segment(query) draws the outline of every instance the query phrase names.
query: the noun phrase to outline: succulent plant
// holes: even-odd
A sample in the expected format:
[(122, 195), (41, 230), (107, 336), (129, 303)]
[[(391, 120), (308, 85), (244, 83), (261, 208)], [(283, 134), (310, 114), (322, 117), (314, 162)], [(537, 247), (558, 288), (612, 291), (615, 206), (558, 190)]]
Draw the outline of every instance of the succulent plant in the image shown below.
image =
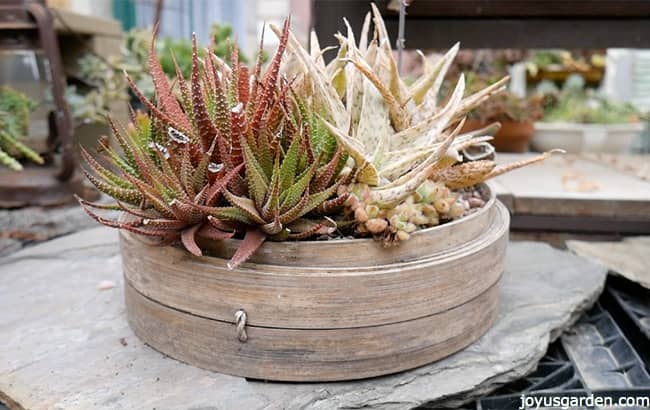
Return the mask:
[[(421, 186), (429, 180), (445, 184), (449, 188), (459, 189), (472, 186), (506, 170), (487, 160), (476, 163), (460, 163), (463, 159), (460, 153), (470, 148), (487, 144), (498, 127), (498, 123), (470, 133), (459, 134), (467, 113), (481, 104), (493, 95), (503, 90), (508, 79), (504, 78), (475, 93), (463, 98), (466, 80), (462, 74), (446, 103), (440, 104), (439, 92), (446, 74), (459, 48), (458, 44), (454, 45), (435, 66), (426, 66), (424, 74), (409, 86), (400, 78), (384, 22), (376, 6), (372, 4), (372, 12), (366, 15), (359, 42), (346, 20), (347, 36), (337, 35), (340, 44), (337, 57), (326, 65), (316, 37), (313, 33), (309, 52), (303, 48), (294, 36), (289, 36), (288, 48), (290, 55), (286, 62), (286, 70), (296, 76), (297, 89), (310, 98), (318, 111), (322, 112), (324, 123), (353, 160), (350, 172), (353, 182), (348, 191), (354, 194), (348, 201), (362, 232), (366, 230), (394, 239), (406, 234), (395, 235), (401, 230), (391, 226), (389, 217), (381, 215), (397, 208), (406, 201), (419, 202), (413, 197)], [(449, 206), (438, 205), (440, 209), (448, 209), (452, 216), (458, 212), (451, 197), (446, 197)], [(368, 221), (373, 219), (369, 213), (379, 215), (386, 223), (372, 221), (368, 227)], [(518, 166), (545, 159), (549, 154), (545, 154)], [(372, 18), (374, 25), (374, 33), (370, 39), (370, 24)], [(434, 218), (430, 218), (429, 223), (421, 225), (434, 225)]]
[[(222, 206), (222, 194), (227, 188), (241, 194), (247, 190), (242, 176), (243, 164), (240, 142), (242, 136), (256, 141), (265, 129), (260, 122), (271, 107), (270, 103), (276, 94), (277, 84), (277, 69), (270, 68), (262, 82), (260, 61), (254, 75), (254, 80), (249, 82), (248, 69), (239, 64), (235, 48), (232, 67), (227, 66), (210, 53), (201, 67), (194, 37), (191, 77), (188, 85), (178, 69), (182, 99), (178, 101), (156, 55), (154, 41), (150, 47), (148, 61), (156, 93), (156, 104), (146, 98), (127, 74), (126, 80), (151, 115), (134, 114), (126, 131), (108, 119), (123, 154), (119, 155), (106, 140), (101, 140), (101, 152), (114, 171), (103, 165), (82, 148), (81, 152), (92, 172), (84, 171), (89, 180), (101, 191), (117, 200), (115, 204), (105, 205), (79, 200), (87, 213), (102, 224), (169, 241), (180, 239), (187, 250), (196, 255), (203, 254), (196, 242), (197, 235), (217, 240), (233, 236), (235, 227), (226, 220), (238, 215), (236, 207)], [(116, 220), (101, 217), (92, 209), (116, 209), (124, 211), (133, 218)]]
[(642, 114), (640, 110), (631, 103), (624, 103), (613, 101), (591, 89), (586, 89), (584, 77), (573, 73), (565, 82), (561, 90), (547, 85), (549, 83), (540, 83), (538, 87), (538, 97), (543, 98), (544, 114), (542, 121), (547, 122), (562, 122), (592, 124), (622, 124), (640, 122)]
[(78, 60), (78, 81), (82, 84), (78, 85), (73, 84), (68, 86), (65, 93), (66, 100), (70, 108), (72, 117), (77, 121), (83, 123), (104, 123), (106, 115), (110, 113), (110, 103), (119, 100), (127, 101), (126, 84), (122, 75), (114, 70), (115, 60), (107, 61), (91, 54), (86, 54)]
[[(237, 235), (244, 238), (228, 265), (233, 268), (246, 260), (267, 240), (303, 239), (318, 234), (328, 234), (351, 223), (359, 233), (385, 239), (387, 244), (406, 239), (415, 230), (461, 216), (482, 205), (483, 199), (471, 189), (477, 184), (503, 172), (544, 159), (551, 153), (500, 168), (492, 160), (467, 150), (486, 148), (498, 124), (460, 135), (466, 113), (504, 87), (505, 79), (463, 99), (464, 79), (462, 75), (448, 101), (438, 106), (438, 90), (459, 46), (454, 46), (436, 66), (427, 68), (424, 75), (409, 87), (400, 79), (381, 17), (374, 5), (375, 31), (372, 41), (368, 41), (371, 14), (366, 17), (360, 43), (356, 43), (351, 29), (346, 37), (339, 36), (338, 57), (326, 66), (315, 35), (311, 52), (305, 51), (290, 31), (288, 19), (282, 29), (272, 26), (280, 39), (277, 51), (263, 74), (261, 46), (255, 66), (250, 70), (240, 63), (238, 49), (233, 47), (229, 64), (209, 50), (201, 63), (194, 37), (192, 47), (192, 65), (189, 81), (175, 63), (177, 91), (171, 87), (151, 43), (148, 62), (155, 91), (155, 102), (148, 99), (127, 75), (127, 81), (150, 115), (135, 114), (126, 130), (110, 122), (123, 154), (119, 154), (104, 140), (101, 151), (115, 172), (82, 150), (91, 171), (86, 173), (93, 184), (118, 201), (108, 206), (79, 200), (89, 214), (103, 224), (162, 239), (164, 243), (179, 240), (191, 254), (203, 254), (196, 238), (224, 239)], [(120, 209), (130, 217), (116, 220), (99, 216), (100, 209)]]
[(28, 133), (28, 125), (31, 112), (37, 105), (24, 94), (6, 86), (0, 88), (0, 165), (3, 165), (13, 170), (19, 171), (23, 169), (22, 164), (14, 157), (24, 157), (38, 164), (43, 164), (43, 158), (19, 140)]
[[(336, 192), (340, 181), (337, 176), (345, 159), (334, 138), (327, 133), (314, 114), (291, 91), (291, 85), (286, 78), (279, 79), (279, 67), (287, 41), (289, 25), (286, 21), (276, 55), (262, 75), (262, 52), (252, 72), (238, 61), (238, 49), (233, 47), (230, 66), (209, 51), (202, 65), (199, 60), (196, 38), (193, 39), (192, 69), (188, 83), (177, 65), (177, 77), (181, 95), (178, 100), (162, 69), (152, 41), (148, 61), (156, 93), (156, 103), (146, 98), (131, 78), (126, 77), (133, 91), (151, 114), (133, 114), (132, 122), (125, 130), (108, 120), (124, 155), (119, 155), (104, 139), (101, 149), (109, 164), (118, 171), (111, 171), (82, 148), (82, 154), (92, 172), (85, 171), (88, 178), (98, 189), (116, 199), (116, 204), (105, 205), (79, 200), (87, 213), (102, 224), (144, 235), (162, 238), (164, 244), (179, 239), (187, 250), (196, 255), (203, 254), (196, 237), (216, 240), (229, 238), (239, 232), (244, 233), (244, 239), (228, 266), (234, 267), (249, 258), (267, 237), (274, 240), (297, 239), (332, 230), (334, 224), (324, 216), (314, 222), (303, 217), (311, 212), (323, 212), (342, 205), (346, 197), (330, 199)], [(131, 218), (112, 219), (99, 216), (97, 210), (118, 209), (128, 214)]]
[[(308, 118), (294, 118), (297, 107), (288, 109), (284, 126), (279, 134), (275, 135), (267, 133), (256, 141), (241, 140), (244, 161), (246, 168), (247, 196), (237, 196), (225, 190), (226, 199), (239, 211), (237, 215), (233, 214), (234, 219), (249, 226), (247, 235), (257, 239), (250, 243), (260, 246), (267, 237), (272, 240), (303, 239), (318, 233), (330, 234), (336, 226), (333, 220), (325, 216), (321, 216), (319, 222), (303, 217), (313, 211), (328, 213), (341, 207), (347, 195), (329, 199), (336, 193), (341, 180), (337, 178), (342, 160), (342, 151), (337, 149), (332, 155), (324, 149), (322, 144), (313, 144), (315, 137)], [(256, 249), (252, 247), (244, 248), (233, 257), (231, 264), (235, 265), (246, 259)], [(285, 90), (290, 86), (285, 82)]]
[[(476, 108), (468, 113), (468, 118), (478, 121), (485, 124), (497, 121), (502, 122), (532, 122), (540, 119), (543, 115), (542, 106), (541, 107), (542, 99), (539, 95), (534, 95), (527, 97), (521, 97), (506, 89), (505, 91), (493, 96)], [(471, 72), (466, 72), (465, 76), (467, 80), (467, 91), (471, 92), (483, 88), (496, 80), (495, 78), (478, 74)]]

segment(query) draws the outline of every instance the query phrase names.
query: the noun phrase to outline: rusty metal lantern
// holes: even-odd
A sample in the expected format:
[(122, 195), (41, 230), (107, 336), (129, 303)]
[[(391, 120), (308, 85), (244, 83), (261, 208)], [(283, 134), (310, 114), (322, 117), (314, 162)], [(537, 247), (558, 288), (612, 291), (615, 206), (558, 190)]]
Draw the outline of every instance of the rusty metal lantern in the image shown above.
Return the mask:
[(30, 133), (37, 134), (27, 143), (48, 158), (45, 166), (27, 168), (22, 172), (13, 172), (0, 170), (0, 207), (13, 207), (29, 205), (54, 205), (72, 200), (72, 193), (82, 193), (83, 185), (79, 172), (75, 172), (77, 163), (75, 146), (72, 135), (72, 124), (69, 112), (64, 98), (65, 82), (59, 47), (52, 17), (43, 0), (3, 0), (0, 4), (0, 84), (10, 83), (15, 88), (34, 99), (45, 102), (40, 114), (30, 126)]

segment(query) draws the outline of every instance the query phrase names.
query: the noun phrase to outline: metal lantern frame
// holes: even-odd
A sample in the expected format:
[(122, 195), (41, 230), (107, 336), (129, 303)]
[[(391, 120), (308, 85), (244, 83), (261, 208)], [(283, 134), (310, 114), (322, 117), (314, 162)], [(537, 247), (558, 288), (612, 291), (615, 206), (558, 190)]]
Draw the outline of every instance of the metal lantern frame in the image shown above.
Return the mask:
[(38, 48), (43, 50), (45, 75), (50, 87), (55, 109), (49, 114), (49, 133), (47, 143), (48, 154), (57, 158), (46, 166), (30, 169), (30, 173), (18, 173), (6, 174), (0, 181), (0, 206), (8, 207), (30, 205), (53, 205), (72, 200), (72, 193), (80, 193), (83, 188), (79, 173), (75, 171), (78, 162), (73, 135), (72, 120), (64, 96), (66, 84), (59, 46), (54, 27), (53, 17), (43, 0), (3, 0), (0, 4), (0, 36), (17, 39), (24, 38), (26, 49), (36, 43)]

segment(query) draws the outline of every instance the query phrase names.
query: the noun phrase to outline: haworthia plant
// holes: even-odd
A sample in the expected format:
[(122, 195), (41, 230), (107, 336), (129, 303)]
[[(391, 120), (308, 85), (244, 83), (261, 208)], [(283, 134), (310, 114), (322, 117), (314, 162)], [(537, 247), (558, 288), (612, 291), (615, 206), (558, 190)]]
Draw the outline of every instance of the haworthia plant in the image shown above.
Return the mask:
[[(323, 134), (323, 127), (314, 114), (291, 93), (289, 81), (279, 77), (279, 68), (286, 44), (289, 25), (287, 20), (276, 55), (263, 73), (261, 52), (252, 72), (239, 62), (237, 49), (233, 48), (230, 66), (209, 51), (203, 63), (199, 60), (195, 37), (193, 41), (192, 71), (188, 82), (177, 70), (180, 99), (163, 73), (152, 42), (149, 54), (149, 65), (156, 92), (156, 102), (147, 99), (127, 75), (127, 80), (150, 114), (133, 113), (130, 125), (125, 130), (109, 119), (115, 138), (120, 146), (120, 154), (105, 140), (101, 141), (101, 160), (81, 149), (89, 169), (84, 171), (91, 182), (100, 190), (116, 200), (114, 204), (100, 204), (79, 200), (88, 214), (102, 224), (143, 235), (161, 238), (166, 243), (179, 240), (190, 253), (203, 255), (196, 238), (202, 237), (214, 240), (230, 238), (240, 231), (245, 239), (229, 265), (233, 268), (248, 258), (267, 239), (298, 239), (331, 229), (331, 224), (325, 217), (315, 222), (304, 218), (311, 212), (330, 210), (342, 205), (345, 197), (331, 199), (338, 187), (337, 176), (344, 158), (333, 137)], [(127, 214), (118, 220), (99, 216), (100, 210), (120, 210)]]
[[(478, 131), (462, 132), (466, 114), (491, 96), (505, 89), (508, 78), (503, 79), (476, 93), (466, 96), (464, 76), (460, 76), (451, 96), (443, 102), (439, 95), (444, 79), (459, 49), (459, 44), (455, 45), (433, 66), (425, 58), (424, 73), (409, 85), (400, 77), (385, 25), (378, 8), (372, 3), (372, 11), (367, 13), (358, 42), (346, 19), (347, 35), (336, 34), (339, 44), (337, 56), (329, 63), (325, 65), (316, 35), (312, 33), (311, 50), (305, 50), (294, 36), (290, 34), (288, 43), (290, 70), (296, 78), (297, 89), (316, 104), (325, 125), (353, 160), (351, 172), (355, 196), (376, 215), (375, 208), (389, 210), (397, 207), (413, 195), (427, 181), (432, 180), (459, 189), (472, 186), (513, 167), (501, 168), (489, 160), (489, 170), (460, 163), (469, 159), (461, 155), (465, 150), (488, 146), (493, 134), (500, 128), (497, 123)], [(547, 158), (547, 154), (516, 165), (522, 166)], [(357, 212), (357, 222), (365, 225), (366, 213)], [(374, 32), (370, 33), (370, 21), (374, 22)], [(378, 222), (371, 225), (377, 228), (384, 225)], [(352, 207), (356, 209), (358, 204), (352, 200)], [(274, 31), (279, 34), (280, 30), (273, 26)]]

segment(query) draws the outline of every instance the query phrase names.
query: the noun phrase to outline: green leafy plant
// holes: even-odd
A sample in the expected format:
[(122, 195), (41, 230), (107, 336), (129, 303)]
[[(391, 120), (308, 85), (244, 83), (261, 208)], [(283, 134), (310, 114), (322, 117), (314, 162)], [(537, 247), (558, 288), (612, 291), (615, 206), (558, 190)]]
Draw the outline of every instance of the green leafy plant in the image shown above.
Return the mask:
[(614, 102), (592, 90), (584, 88), (584, 82), (579, 75), (570, 76), (561, 90), (541, 85), (542, 92), (540, 92), (544, 107), (543, 122), (562, 122), (592, 124), (620, 124), (640, 122), (641, 113), (633, 104)]
[(547, 49), (545, 50), (534, 50), (526, 63), (527, 68), (532, 74), (536, 74), (540, 70), (556, 70), (579, 71), (586, 71), (594, 67), (602, 68), (605, 64), (605, 60), (602, 54), (595, 53), (591, 54), (589, 61), (583, 56), (574, 56), (570, 51), (564, 50), (559, 50)]
[(24, 157), (38, 164), (43, 164), (43, 158), (19, 140), (27, 134), (30, 116), (31, 112), (36, 108), (36, 103), (24, 94), (7, 86), (2, 86), (0, 89), (0, 164), (17, 171), (22, 170), (22, 166), (16, 158)]

